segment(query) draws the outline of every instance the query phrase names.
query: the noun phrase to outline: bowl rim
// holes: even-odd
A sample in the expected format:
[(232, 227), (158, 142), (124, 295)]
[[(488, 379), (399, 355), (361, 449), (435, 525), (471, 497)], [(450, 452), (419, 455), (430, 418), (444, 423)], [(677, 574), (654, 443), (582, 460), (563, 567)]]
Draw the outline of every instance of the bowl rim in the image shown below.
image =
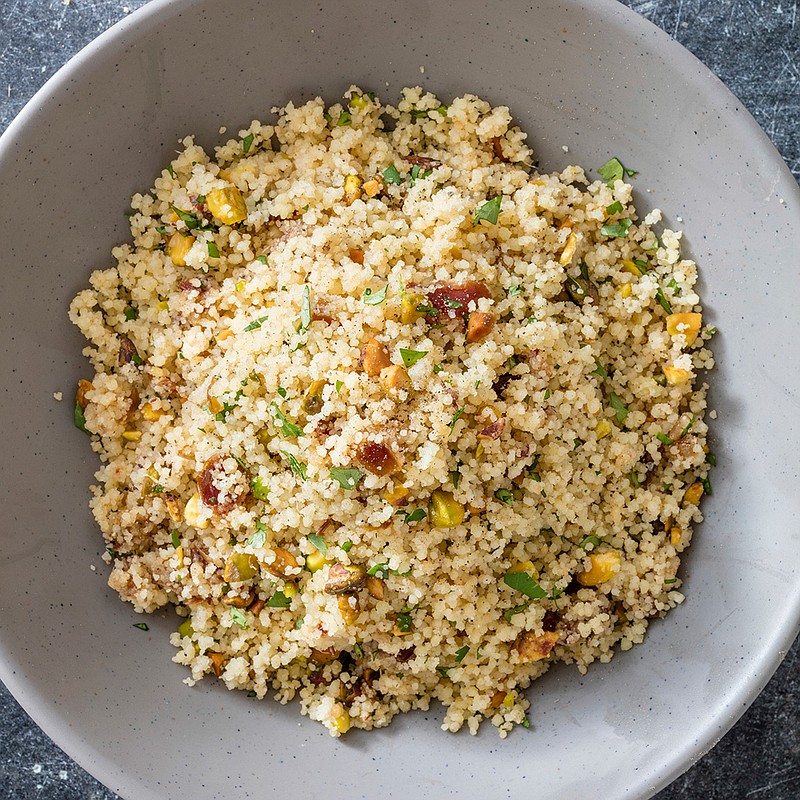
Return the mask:
[[(628, 798), (650, 798), (684, 773), (712, 749), (744, 714), (772, 677), (800, 632), (800, 595), (800, 590), (784, 604), (781, 617), (773, 618), (770, 639), (760, 642), (760, 656), (747, 664), (754, 668), (741, 673), (710, 711), (704, 713), (692, 737), (687, 737), (666, 757), (638, 775), (623, 793)], [(651, 37), (655, 48), (666, 52), (697, 85), (703, 80), (706, 94), (725, 97), (752, 141), (758, 141), (778, 168), (778, 178), (789, 185), (780, 189), (787, 202), (800, 209), (800, 187), (780, 153), (750, 112), (714, 72), (669, 34), (629, 7), (616, 0), (561, 0), (569, 5), (582, 6), (605, 18), (616, 18)], [(0, 636), (0, 679), (30, 717), (65, 753), (106, 786), (118, 786), (117, 792), (131, 793), (136, 787), (119, 763), (106, 757), (74, 731), (69, 723), (45, 697), (26, 682), (23, 670), (15, 670)], [(66, 61), (34, 94), (12, 120), (0, 137), (0, 166), (11, 153), (22, 133), (53, 95), (61, 91), (95, 54), (117, 45), (132, 33), (163, 15), (181, 13), (207, 0), (150, 0), (101, 33)]]

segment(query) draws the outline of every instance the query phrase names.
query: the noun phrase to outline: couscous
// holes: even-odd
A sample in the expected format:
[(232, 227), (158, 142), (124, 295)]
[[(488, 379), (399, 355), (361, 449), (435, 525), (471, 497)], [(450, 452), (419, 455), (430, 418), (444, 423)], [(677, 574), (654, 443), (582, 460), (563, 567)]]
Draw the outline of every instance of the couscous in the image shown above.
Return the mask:
[(171, 639), (192, 683), (212, 672), (228, 686), (287, 702), (298, 696), (301, 710), (336, 734), (387, 725), (395, 714), (439, 700), (446, 708), (444, 729), (476, 731), (486, 717), (505, 735), (515, 724), (527, 725), (525, 687), (558, 660), (586, 668), (642, 641), (649, 621), (680, 603), (679, 555), (689, 545), (713, 458), (706, 444), (706, 388), (697, 373), (714, 366), (695, 284), (696, 264), (680, 256), (681, 233), (659, 229), (660, 211), (640, 219), (632, 203), (631, 172), (615, 157), (590, 176), (579, 166), (542, 174), (508, 110), (467, 95), (446, 104), (420, 89), (407, 89), (395, 108), (354, 87), (333, 107), (319, 99), (279, 109), (276, 124), (253, 123), (209, 156), (189, 137), (147, 194), (133, 195), (130, 243), (114, 248), (115, 266), (95, 272), (72, 304), (69, 316), (85, 335), (94, 376), (79, 385), (75, 415), (102, 461), (91, 505), (106, 542), (111, 586), (140, 613), (173, 604), (184, 619)]

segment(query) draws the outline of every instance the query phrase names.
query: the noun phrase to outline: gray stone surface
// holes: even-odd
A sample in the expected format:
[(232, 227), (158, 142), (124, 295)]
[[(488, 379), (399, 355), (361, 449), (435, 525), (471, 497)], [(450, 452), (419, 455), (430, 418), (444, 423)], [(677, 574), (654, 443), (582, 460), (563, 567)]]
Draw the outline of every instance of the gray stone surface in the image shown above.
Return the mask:
[[(795, 174), (800, 179), (800, 25), (797, 0), (623, 0), (627, 4), (676, 38), (712, 69), (745, 104), (771, 138)], [(657, 796), (657, 800), (724, 800), (728, 798), (763, 800), (797, 800), (800, 796), (800, 644), (798, 640), (763, 693), (730, 733), (693, 768)], [(70, 56), (124, 15), (144, 4), (144, 0), (0, 0), (0, 132), (5, 128), (30, 97)], [(0, 683), (0, 800), (112, 800), (116, 797), (69, 759), (29, 718)], [(602, 798), (602, 786), (595, 796)]]

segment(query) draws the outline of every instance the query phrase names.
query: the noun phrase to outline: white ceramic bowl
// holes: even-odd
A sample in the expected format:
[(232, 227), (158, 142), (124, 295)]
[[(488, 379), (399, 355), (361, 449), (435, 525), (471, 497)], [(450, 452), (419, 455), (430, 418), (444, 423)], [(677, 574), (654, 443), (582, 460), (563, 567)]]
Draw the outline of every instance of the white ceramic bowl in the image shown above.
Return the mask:
[[(409, 0), (376, 4), (347, 0), (301, 3), (156, 0), (100, 37), (48, 82), (0, 140), (0, 218), (4, 223), (0, 409), (6, 424), (1, 501), (5, 510), (0, 563), (0, 676), (38, 723), (72, 756), (125, 798), (210, 797), (401, 798), (574, 797), (646, 798), (683, 771), (725, 732), (766, 683), (797, 631), (800, 609), (798, 463), (798, 361), (794, 344), (799, 283), (800, 193), (790, 173), (752, 118), (709, 71), (663, 33), (612, 0), (509, 0), (503, 3)], [(71, 421), (71, 404), (53, 402), (54, 390), (68, 395), (85, 369), (80, 335), (66, 321), (67, 304), (94, 268), (108, 266), (110, 247), (128, 237), (123, 213), (132, 192), (145, 189), (173, 152), (178, 136), (195, 132), (206, 146), (216, 144), (221, 124), (233, 130), (277, 104), (322, 94), (333, 101), (354, 81), (392, 101), (403, 85), (422, 83), (445, 99), (468, 90), (511, 107), (546, 170), (574, 161), (595, 168), (613, 154), (636, 168), (637, 205), (664, 208), (701, 267), (703, 302), (719, 330), (710, 406), (716, 408), (714, 494), (704, 505), (707, 517), (682, 568), (688, 602), (652, 627), (644, 644), (581, 677), (573, 668), (555, 668), (531, 689), (533, 729), (500, 741), (489, 726), (476, 737), (439, 731), (440, 711), (402, 716), (385, 730), (335, 741), (291, 707), (251, 700), (210, 681), (188, 690), (167, 640), (175, 615), (155, 616), (148, 635), (132, 629), (135, 614), (106, 587), (101, 539), (86, 506), (95, 459)]]

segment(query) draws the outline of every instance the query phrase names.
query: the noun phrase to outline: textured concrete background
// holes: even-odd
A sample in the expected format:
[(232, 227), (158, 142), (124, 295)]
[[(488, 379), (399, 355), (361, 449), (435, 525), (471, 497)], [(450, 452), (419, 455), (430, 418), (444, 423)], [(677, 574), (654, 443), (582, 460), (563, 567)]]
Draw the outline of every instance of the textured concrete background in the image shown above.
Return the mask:
[[(800, 180), (800, 23), (797, 0), (624, 0), (625, 4), (660, 26), (708, 65), (744, 103), (774, 142), (796, 177)], [(799, 639), (770, 683), (745, 716), (702, 761), (657, 796), (657, 800), (797, 800), (800, 796), (800, 643)], [(33, 94), (69, 57), (108, 27), (143, 4), (143, 0), (19, 0), (0, 0), (0, 133)], [(0, 800), (115, 800), (116, 796), (94, 780), (57, 748), (26, 715), (0, 683)], [(595, 797), (602, 800), (602, 786)]]

